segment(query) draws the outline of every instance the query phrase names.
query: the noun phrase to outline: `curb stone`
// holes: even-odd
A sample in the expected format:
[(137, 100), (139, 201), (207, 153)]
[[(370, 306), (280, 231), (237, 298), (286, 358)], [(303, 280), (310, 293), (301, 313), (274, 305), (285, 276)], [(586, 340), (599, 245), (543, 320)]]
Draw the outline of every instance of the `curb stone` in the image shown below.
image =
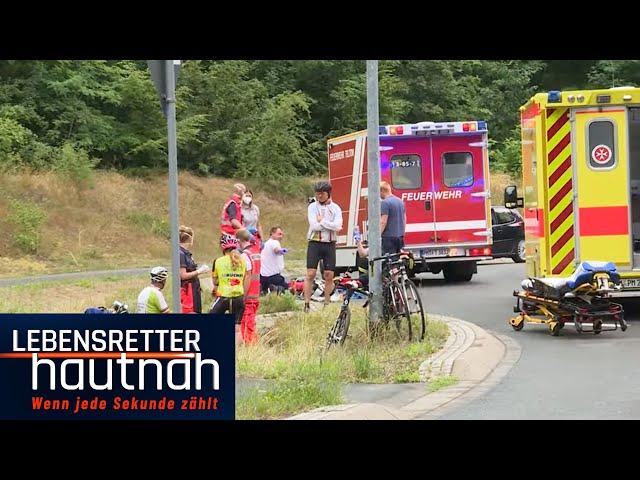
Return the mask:
[(425, 382), (437, 376), (447, 376), (451, 375), (453, 369), (453, 365), (456, 359), (474, 343), (476, 336), (474, 330), (467, 322), (451, 317), (431, 314), (430, 317), (435, 318), (446, 323), (450, 330), (450, 334), (443, 348), (427, 359), (420, 365), (419, 370), (421, 381)]

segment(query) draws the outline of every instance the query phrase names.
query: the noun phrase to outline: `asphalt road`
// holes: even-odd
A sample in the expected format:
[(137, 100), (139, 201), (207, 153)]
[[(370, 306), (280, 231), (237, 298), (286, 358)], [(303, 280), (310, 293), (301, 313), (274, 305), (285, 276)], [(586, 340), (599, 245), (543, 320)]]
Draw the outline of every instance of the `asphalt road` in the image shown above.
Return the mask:
[(441, 418), (446, 419), (640, 419), (640, 317), (638, 304), (625, 304), (626, 318), (631, 321), (627, 331), (604, 332), (599, 335), (577, 333), (571, 324), (566, 325), (558, 337), (552, 337), (544, 325), (527, 324), (521, 332), (515, 332), (506, 322), (513, 313), (514, 298), (511, 293), (517, 288), (525, 274), (524, 264), (506, 263), (481, 265), (470, 283), (446, 284), (441, 275), (423, 274), (421, 278), (423, 301), (428, 311), (457, 317), (473, 322), (490, 331), (510, 336), (519, 342), (522, 348), (521, 358), (499, 385), (485, 395), (467, 403)]

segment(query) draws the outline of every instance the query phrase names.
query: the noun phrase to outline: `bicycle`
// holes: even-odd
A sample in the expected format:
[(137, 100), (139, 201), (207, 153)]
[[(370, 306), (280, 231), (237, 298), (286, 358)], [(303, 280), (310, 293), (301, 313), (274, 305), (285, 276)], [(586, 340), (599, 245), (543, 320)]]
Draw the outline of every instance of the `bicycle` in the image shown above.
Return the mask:
[(389, 254), (371, 259), (370, 264), (383, 260), (382, 277), (383, 301), (383, 320), (386, 325), (394, 321), (398, 335), (402, 338), (411, 341), (415, 338), (414, 331), (417, 335), (418, 341), (423, 341), (426, 330), (426, 323), (424, 311), (420, 295), (416, 286), (410, 279), (407, 270), (406, 261), (411, 258), (408, 252), (401, 252), (394, 254)]
[[(386, 327), (391, 321), (395, 323), (396, 331), (400, 338), (410, 341), (414, 338), (413, 332), (419, 332), (418, 340), (423, 341), (426, 329), (426, 321), (421, 299), (416, 286), (408, 277), (405, 261), (408, 254), (402, 252), (371, 259), (370, 264), (379, 261), (385, 261), (382, 274), (383, 286), (383, 316), (382, 321)], [(343, 277), (338, 277), (333, 281), (347, 290), (338, 316), (327, 337), (327, 348), (335, 344), (344, 344), (349, 328), (351, 315), (350, 308), (350, 302), (353, 294), (357, 292), (366, 296), (367, 300), (362, 308), (367, 307), (372, 296), (371, 292), (361, 289), (359, 281), (353, 280), (343, 282)], [(398, 260), (392, 261), (395, 257)]]
[[(341, 283), (340, 279), (336, 279), (336, 283), (340, 283), (340, 285), (346, 289), (346, 293), (343, 300), (339, 314), (328, 334), (326, 347), (328, 350), (331, 346), (336, 344), (343, 345), (346, 339), (350, 324), (351, 314), (349, 305), (354, 293), (359, 293), (369, 297), (371, 296), (370, 292), (362, 289), (360, 284), (357, 280), (353, 280)], [(364, 308), (369, 304), (369, 298), (362, 307)]]

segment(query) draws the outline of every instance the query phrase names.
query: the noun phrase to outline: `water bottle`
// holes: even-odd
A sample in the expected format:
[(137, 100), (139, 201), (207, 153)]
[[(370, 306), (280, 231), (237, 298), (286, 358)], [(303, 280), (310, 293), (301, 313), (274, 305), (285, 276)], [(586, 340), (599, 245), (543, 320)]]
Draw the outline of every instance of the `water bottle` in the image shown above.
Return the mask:
[(355, 226), (353, 232), (353, 238), (355, 243), (357, 243), (361, 241), (361, 234), (358, 226)]

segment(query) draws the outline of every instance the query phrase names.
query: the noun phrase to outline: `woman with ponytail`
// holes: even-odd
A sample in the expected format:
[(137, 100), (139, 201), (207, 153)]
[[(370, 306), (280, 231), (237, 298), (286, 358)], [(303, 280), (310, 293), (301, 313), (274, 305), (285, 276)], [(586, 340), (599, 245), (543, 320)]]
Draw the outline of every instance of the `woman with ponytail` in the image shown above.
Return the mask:
[(238, 240), (232, 236), (226, 236), (221, 239), (221, 245), (223, 256), (215, 259), (212, 270), (213, 289), (212, 294), (216, 298), (209, 313), (217, 314), (232, 313), (235, 317), (236, 346), (240, 344), (241, 338), (240, 325), (244, 310), (244, 297), (249, 283), (245, 281), (246, 273), (250, 268), (238, 250), (239, 246)]

